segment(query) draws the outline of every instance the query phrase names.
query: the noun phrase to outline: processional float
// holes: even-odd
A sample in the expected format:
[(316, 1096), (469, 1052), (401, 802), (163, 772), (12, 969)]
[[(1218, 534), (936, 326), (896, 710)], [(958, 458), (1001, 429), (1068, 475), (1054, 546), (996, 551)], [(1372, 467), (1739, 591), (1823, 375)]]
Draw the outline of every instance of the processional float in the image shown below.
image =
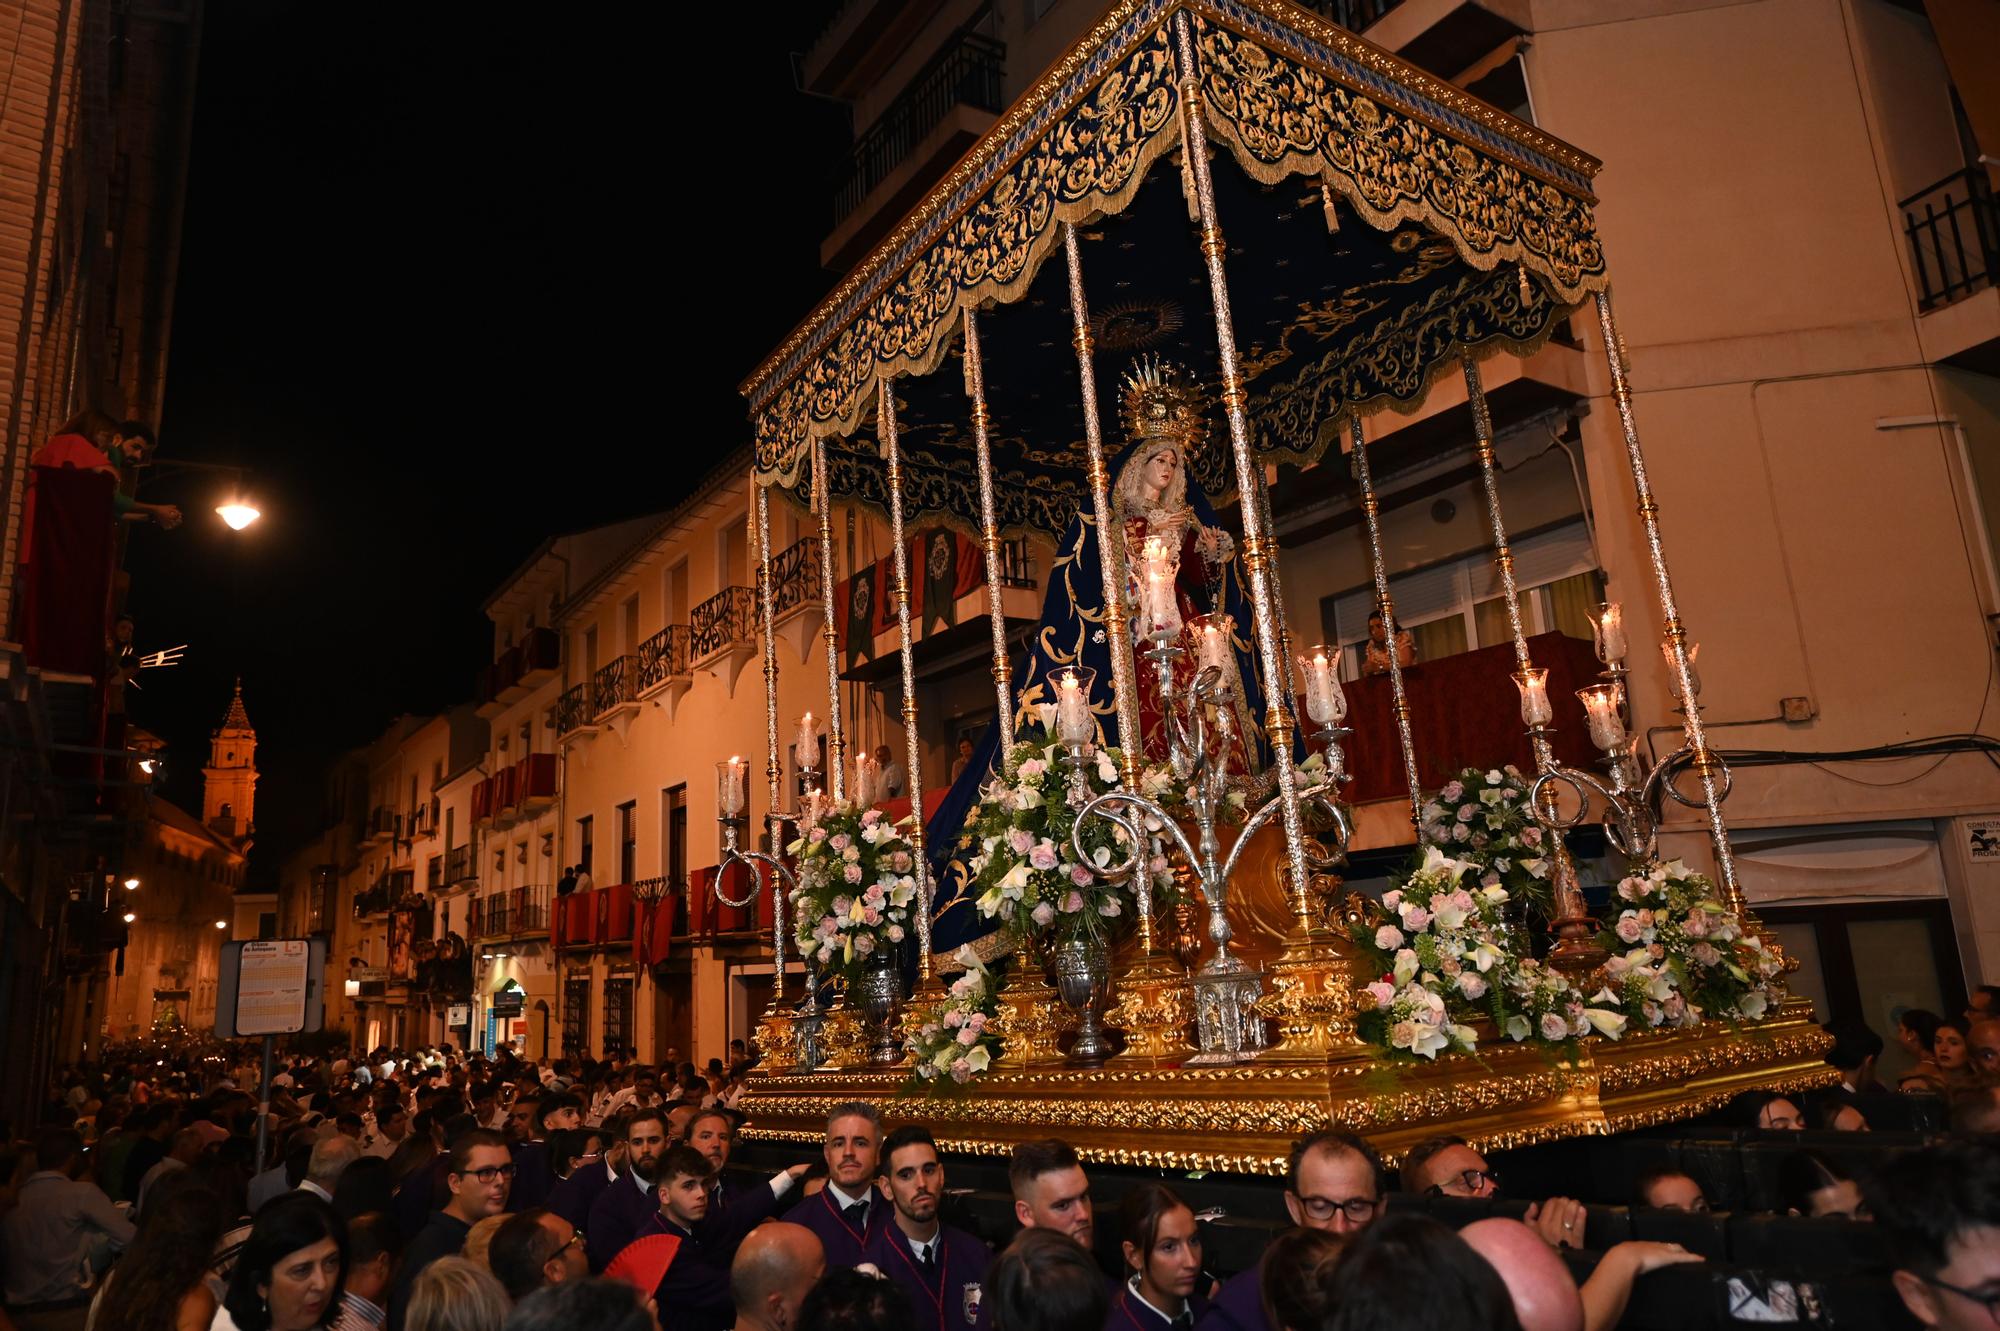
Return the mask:
[[(906, 1025), (943, 992), (922, 815), (894, 834), (856, 816), (877, 794), (869, 761), (848, 769), (836, 626), (835, 501), (888, 520), (912, 810), (924, 811), (906, 533), (920, 521), (973, 533), (985, 560), (1000, 784), (1019, 777), (1015, 733), (1038, 714), (1066, 843), (1042, 851), (1078, 875), (1074, 903), (1129, 897), (1134, 932), (1116, 956), (1083, 940), (1011, 969), (992, 1024), (1001, 1050), (959, 1094), (911, 1105), (950, 1149), (999, 1153), (1021, 1138), (1062, 1134), (1089, 1159), (1274, 1173), (1295, 1136), (1330, 1123), (1364, 1132), (1389, 1152), (1445, 1130), (1497, 1148), (1644, 1125), (1702, 1112), (1748, 1086), (1823, 1082), (1823, 1039), (1804, 1004), (1783, 1000), (1756, 1022), (1709, 1021), (1543, 1045), (1486, 1038), (1476, 1054), (1388, 1062), (1356, 1033), (1372, 982), (1333, 871), (1347, 842), (1341, 744), (1389, 742), (1345, 728), (1335, 649), (1295, 647), (1285, 620), (1268, 485), (1273, 467), (1349, 450), (1389, 642), (1397, 632), (1363, 418), (1380, 409), (1411, 410), (1439, 377), (1462, 375), (1533, 763), (1527, 803), (1547, 845), (1547, 976), (1581, 994), (1600, 982), (1607, 953), (1586, 908), (1564, 835), (1601, 809), (1613, 847), (1642, 865), (1654, 856), (1663, 801), (1703, 811), (1717, 868), (1713, 920), (1742, 921), (1754, 957), (1771, 958), (1746, 910), (1721, 809), (1729, 775), (1703, 734), (1692, 645), (1674, 596), (1593, 215), (1596, 160), (1282, 0), (1130, 0), (1113, 6), (743, 385), (756, 423), (756, 507), (771, 853), (743, 850), (749, 765), (717, 765), (725, 855), (774, 893), (775, 990), (746, 1104), (763, 1139), (817, 1141), (828, 1107), (856, 1097), (886, 1102), (908, 1082), (899, 970), (885, 955), (856, 971), (847, 917), (872, 940), (912, 934), (917, 983)], [(1539, 348), (1592, 303), (1635, 490), (1684, 746), (1648, 771), (1629, 732), (1620, 608), (1596, 617), (1603, 680), (1580, 693), (1606, 778), (1558, 763), (1548, 737), (1552, 711), (1524, 629), (1479, 360)], [(1226, 447), (1200, 448), (1201, 394), (1149, 359), (1121, 391), (1128, 442), (1183, 432), (1175, 459), (1206, 493), (1234, 496), (1241, 541), (1214, 532), (1197, 507), (1171, 536), (1242, 574), (1205, 623), (1183, 623), (1168, 539), (1135, 546), (1122, 470), (1115, 485), (1098, 388), (1126, 352), (1150, 352), (1215, 380)], [(770, 532), (771, 490), (816, 516), (827, 687), (825, 714), (780, 734)], [(1016, 681), (1002, 604), (1002, 538), (1059, 537), (1056, 575), (1085, 610), (1070, 656), (1030, 643), (1029, 680)], [(1162, 952), (1153, 896), (1169, 879), (1208, 908), (1208, 960), (1190, 969)], [(1230, 945), (1239, 897), (1282, 901), (1286, 932), (1267, 968), (1248, 966)], [(786, 914), (802, 886), (789, 844), (855, 885), (814, 935)], [(1389, 651), (1393, 714), (1413, 823), (1425, 818), (1406, 678)], [(1090, 708), (1087, 658), (1107, 662), (1111, 705)], [(850, 963), (837, 998), (823, 984), (829, 960)], [(1066, 1052), (1057, 1040), (1065, 1007), (1077, 1032)]]

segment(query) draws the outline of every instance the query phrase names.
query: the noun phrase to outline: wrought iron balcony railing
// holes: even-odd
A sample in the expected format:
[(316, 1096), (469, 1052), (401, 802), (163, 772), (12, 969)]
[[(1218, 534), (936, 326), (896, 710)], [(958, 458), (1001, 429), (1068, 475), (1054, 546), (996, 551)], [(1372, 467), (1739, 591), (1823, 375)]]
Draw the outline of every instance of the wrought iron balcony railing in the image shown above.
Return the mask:
[(1946, 305), (1993, 284), (2000, 269), (2000, 207), (1984, 168), (1976, 166), (1954, 173), (1900, 202), (1919, 287), (1919, 310), (1926, 311)]
[(478, 878), (478, 871), (470, 843), (448, 849), (445, 857), (444, 872), (445, 884), (452, 885)]
[(978, 33), (960, 32), (919, 72), (906, 89), (852, 147), (844, 179), (837, 189), (833, 208), (836, 224), (853, 214), (867, 196), (940, 124), (955, 106), (965, 105), (997, 114), (1003, 107), (1004, 43)]
[(687, 673), (689, 668), (689, 625), (669, 625), (642, 643), (636, 655), (637, 691), (643, 692), (656, 687), (667, 679)]
[(598, 717), (625, 703), (633, 701), (636, 695), (637, 660), (633, 655), (624, 655), (597, 670), (592, 681), (592, 717)]
[(819, 565), (814, 541), (809, 538), (801, 538), (772, 559), (771, 571), (774, 614), (781, 616), (796, 607), (817, 599)]
[(570, 687), (559, 696), (555, 705), (555, 729), (558, 735), (567, 734), (588, 724), (594, 717), (591, 708), (593, 693), (593, 683), (580, 683)]
[(755, 594), (749, 587), (731, 586), (696, 606), (690, 616), (690, 655), (693, 660), (702, 660), (736, 643), (755, 641)]

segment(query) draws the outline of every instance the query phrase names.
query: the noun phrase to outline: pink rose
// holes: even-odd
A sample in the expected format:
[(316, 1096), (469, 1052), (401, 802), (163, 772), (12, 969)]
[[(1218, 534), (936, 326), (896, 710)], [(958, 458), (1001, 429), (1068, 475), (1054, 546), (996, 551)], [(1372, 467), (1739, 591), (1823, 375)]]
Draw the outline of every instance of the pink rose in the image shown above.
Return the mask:
[(980, 1032), (974, 1027), (967, 1025), (960, 1028), (957, 1037), (957, 1042), (962, 1045), (970, 1046), (978, 1040)]
[(1430, 923), (1433, 917), (1430, 911), (1421, 906), (1409, 905), (1401, 913), (1404, 926), (1413, 931), (1422, 930)]
[(829, 838), (828, 843), (834, 851), (845, 850), (851, 843), (850, 837), (845, 833), (840, 833)]
[(1456, 977), (1457, 987), (1468, 1000), (1479, 1000), (1489, 991), (1487, 981), (1475, 970), (1463, 970)]
[(863, 923), (869, 927), (875, 927), (880, 925), (882, 921), (882, 916), (879, 910), (872, 908), (866, 908), (863, 914)]
[(1542, 842), (1543, 834), (1541, 827), (1531, 825), (1523, 829), (1520, 833), (1520, 839), (1523, 845), (1532, 848), (1538, 847)]
[(1632, 944), (1639, 941), (1642, 931), (1636, 917), (1628, 911), (1620, 917), (1615, 926), (1616, 935), (1625, 943)]
[(1082, 865), (1074, 865), (1070, 871), (1071, 881), (1078, 887), (1087, 887), (1091, 885), (1093, 877), (1090, 871)]
[(1039, 871), (1054, 870), (1059, 862), (1059, 855), (1054, 845), (1046, 840), (1034, 846), (1029, 853), (1030, 866)]
[(1046, 765), (1041, 759), (1028, 759), (1019, 764), (1018, 773), (1023, 780), (1033, 780), (1042, 776), (1046, 770)]
[(961, 1084), (968, 1082), (971, 1078), (972, 1072), (971, 1065), (963, 1058), (954, 1061), (950, 1068), (950, 1074), (954, 1081)]
[(904, 850), (897, 850), (891, 858), (892, 868), (896, 873), (908, 873), (912, 867), (913, 861), (911, 854)]
[(1026, 855), (1031, 851), (1035, 843), (1034, 836), (1024, 829), (1017, 827), (1009, 829), (1007, 835), (1009, 847), (1018, 855)]
[(1541, 1033), (1544, 1039), (1551, 1042), (1557, 1042), (1567, 1039), (1569, 1035), (1569, 1026), (1561, 1014), (1554, 1012), (1544, 1013), (1540, 1020)]
[(1440, 797), (1447, 802), (1458, 801), (1464, 795), (1464, 787), (1461, 781), (1453, 780), (1445, 785), (1440, 792)]
[(1393, 986), (1385, 981), (1377, 981), (1366, 986), (1367, 991), (1374, 999), (1378, 1008), (1386, 1009), (1392, 1004), (1395, 994)]
[(1392, 890), (1383, 894), (1382, 903), (1385, 908), (1391, 911), (1398, 911), (1404, 894), (1399, 890)]
[(1084, 899), (1080, 891), (1072, 890), (1064, 900), (1061, 909), (1066, 913), (1076, 913), (1084, 908)]
[(1393, 951), (1402, 946), (1405, 940), (1401, 931), (1390, 925), (1383, 925), (1376, 932), (1374, 941), (1377, 948), (1383, 951)]
[(872, 953), (875, 946), (873, 938), (865, 934), (857, 936), (854, 940), (855, 949), (858, 954), (865, 955)]
[(1031, 913), (1031, 918), (1036, 926), (1046, 928), (1053, 920), (1056, 914), (1053, 908), (1048, 902), (1044, 901), (1037, 904)]
[(863, 872), (858, 864), (848, 864), (844, 871), (844, 880), (851, 884), (860, 884), (863, 879)]

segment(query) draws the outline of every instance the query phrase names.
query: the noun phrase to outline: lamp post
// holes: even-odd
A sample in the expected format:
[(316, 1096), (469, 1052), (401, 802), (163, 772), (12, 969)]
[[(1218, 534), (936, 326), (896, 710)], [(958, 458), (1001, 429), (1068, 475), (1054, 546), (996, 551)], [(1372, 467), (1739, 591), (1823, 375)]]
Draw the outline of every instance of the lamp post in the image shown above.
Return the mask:
[(139, 469), (148, 479), (159, 480), (182, 474), (224, 474), (235, 479), (235, 492), (214, 507), (213, 511), (233, 530), (241, 531), (259, 520), (262, 515), (260, 509), (243, 494), (245, 480), (249, 470), (238, 466), (177, 459), (165, 462), (148, 462)]

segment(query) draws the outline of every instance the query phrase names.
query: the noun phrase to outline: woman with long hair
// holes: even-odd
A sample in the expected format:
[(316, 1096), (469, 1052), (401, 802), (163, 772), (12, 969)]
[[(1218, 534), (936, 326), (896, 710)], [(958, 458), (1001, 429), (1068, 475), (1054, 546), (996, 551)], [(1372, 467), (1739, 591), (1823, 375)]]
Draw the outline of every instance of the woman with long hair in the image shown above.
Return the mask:
[(86, 1326), (114, 1331), (204, 1331), (216, 1315), (217, 1301), (206, 1280), (211, 1253), (226, 1223), (224, 1204), (213, 1192), (191, 1180), (168, 1179), (163, 1193), (151, 1199), (132, 1245), (110, 1271)]
[(217, 1312), (211, 1331), (311, 1331), (328, 1326), (339, 1311), (343, 1296), (346, 1253), (346, 1226), (327, 1202), (309, 1192), (295, 1191), (265, 1204), (257, 1213), (249, 1235), (239, 1251), (223, 1307)]
[(1186, 1315), (1198, 1321), (1207, 1307), (1201, 1269), (1202, 1242), (1193, 1210), (1170, 1189), (1158, 1183), (1144, 1183), (1127, 1192), (1119, 1207), (1119, 1229), (1125, 1268), (1123, 1286), (1113, 1300), (1106, 1322), (1107, 1331), (1171, 1331)]

